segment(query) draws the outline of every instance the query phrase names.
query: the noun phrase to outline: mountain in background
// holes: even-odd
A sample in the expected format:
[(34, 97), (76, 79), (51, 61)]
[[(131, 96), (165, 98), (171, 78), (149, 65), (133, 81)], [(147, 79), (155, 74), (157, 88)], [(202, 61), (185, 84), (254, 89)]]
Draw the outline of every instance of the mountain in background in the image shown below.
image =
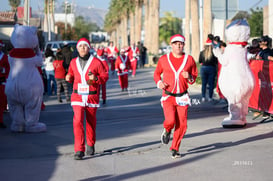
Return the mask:
[[(107, 14), (108, 10), (95, 8), (91, 7), (88, 7), (76, 6), (74, 10), (76, 17), (79, 16), (80, 16), (84, 17), (85, 21), (90, 22), (96, 23), (100, 28), (103, 28), (105, 15)], [(57, 13), (61, 13), (63, 12), (63, 8), (62, 7), (58, 7), (55, 12)]]
[[(74, 10), (75, 16), (80, 16), (84, 17), (85, 21), (95, 23), (101, 28), (103, 28), (104, 24), (105, 15), (107, 14), (108, 10), (104, 9), (100, 9), (92, 7), (86, 7), (76, 6)], [(63, 7), (59, 6), (56, 6), (55, 13), (62, 13), (64, 12)], [(40, 13), (42, 12), (34, 11), (33, 12), (33, 17), (43, 17), (43, 14)]]

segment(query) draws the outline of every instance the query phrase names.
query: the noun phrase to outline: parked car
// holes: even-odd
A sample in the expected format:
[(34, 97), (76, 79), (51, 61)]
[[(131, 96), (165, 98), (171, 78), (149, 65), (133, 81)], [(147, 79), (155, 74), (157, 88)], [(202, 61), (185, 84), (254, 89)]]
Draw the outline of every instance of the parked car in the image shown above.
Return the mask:
[(57, 50), (62, 48), (62, 47), (66, 45), (70, 46), (74, 51), (76, 48), (77, 41), (73, 41), (69, 40), (70, 41), (48, 41), (45, 45), (44, 50), (48, 49), (46, 48), (51, 48), (51, 49), (55, 54)]
[(159, 54), (166, 54), (171, 52), (172, 50), (171, 46), (164, 46), (166, 47), (161, 47), (159, 50)]

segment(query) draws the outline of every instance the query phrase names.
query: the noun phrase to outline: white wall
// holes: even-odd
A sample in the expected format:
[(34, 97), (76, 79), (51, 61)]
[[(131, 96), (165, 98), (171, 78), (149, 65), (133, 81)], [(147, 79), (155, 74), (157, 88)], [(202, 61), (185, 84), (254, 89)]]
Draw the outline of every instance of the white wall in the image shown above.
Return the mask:
[(71, 25), (73, 27), (75, 23), (75, 15), (73, 14), (66, 14), (65, 16), (65, 13), (55, 13), (54, 17), (55, 19), (55, 23), (57, 22), (61, 22), (65, 23), (66, 19), (67, 21), (67, 23)]

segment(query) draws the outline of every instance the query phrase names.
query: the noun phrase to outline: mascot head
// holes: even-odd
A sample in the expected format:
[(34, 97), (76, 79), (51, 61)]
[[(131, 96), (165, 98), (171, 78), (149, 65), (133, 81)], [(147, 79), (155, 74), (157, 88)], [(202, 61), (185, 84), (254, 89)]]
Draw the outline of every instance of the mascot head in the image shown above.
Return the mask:
[(37, 28), (36, 27), (24, 26), (16, 24), (14, 28), (13, 32), (11, 36), (11, 42), (14, 48), (32, 48), (32, 49), (38, 46)]
[(247, 42), (250, 36), (250, 28), (246, 20), (244, 19), (239, 19), (232, 21), (226, 28), (225, 34), (228, 42)]

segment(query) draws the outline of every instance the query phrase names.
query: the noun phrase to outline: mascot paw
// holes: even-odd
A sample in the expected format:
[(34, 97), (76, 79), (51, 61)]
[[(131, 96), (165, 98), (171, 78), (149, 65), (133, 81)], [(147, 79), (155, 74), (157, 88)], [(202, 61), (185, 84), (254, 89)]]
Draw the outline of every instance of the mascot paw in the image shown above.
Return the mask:
[(223, 128), (241, 128), (246, 126), (246, 120), (233, 120), (226, 118), (222, 121), (222, 124)]
[(47, 129), (46, 125), (43, 123), (39, 123), (41, 122), (37, 123), (33, 125), (26, 127), (25, 131), (31, 133), (45, 132)]

